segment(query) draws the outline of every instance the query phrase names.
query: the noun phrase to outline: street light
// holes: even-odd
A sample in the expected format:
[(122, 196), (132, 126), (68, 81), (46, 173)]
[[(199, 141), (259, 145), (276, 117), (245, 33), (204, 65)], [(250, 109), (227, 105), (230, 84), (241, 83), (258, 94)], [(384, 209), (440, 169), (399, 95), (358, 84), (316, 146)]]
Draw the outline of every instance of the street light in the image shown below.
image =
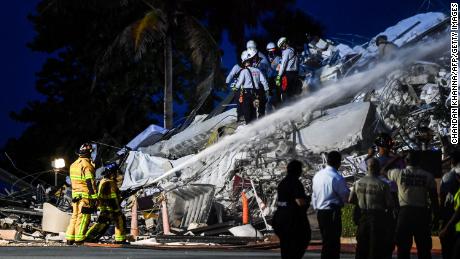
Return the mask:
[(56, 158), (51, 162), (51, 166), (53, 167), (55, 174), (55, 186), (57, 186), (57, 174), (61, 169), (65, 167), (65, 160), (62, 158)]

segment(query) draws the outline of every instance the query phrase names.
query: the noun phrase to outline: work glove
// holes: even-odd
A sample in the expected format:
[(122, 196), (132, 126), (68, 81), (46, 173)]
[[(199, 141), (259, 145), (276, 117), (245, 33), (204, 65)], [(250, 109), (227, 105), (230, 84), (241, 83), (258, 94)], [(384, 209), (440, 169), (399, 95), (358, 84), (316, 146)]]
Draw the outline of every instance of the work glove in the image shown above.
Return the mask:
[(232, 83), (231, 85), (230, 83), (230, 87), (233, 92), (236, 92), (238, 90), (236, 86), (236, 83)]
[(282, 76), (278, 75), (275, 80), (275, 83), (277, 86), (281, 86), (281, 77)]
[(260, 103), (259, 99), (255, 99), (253, 102), (254, 109), (255, 107), (256, 109), (259, 108)]

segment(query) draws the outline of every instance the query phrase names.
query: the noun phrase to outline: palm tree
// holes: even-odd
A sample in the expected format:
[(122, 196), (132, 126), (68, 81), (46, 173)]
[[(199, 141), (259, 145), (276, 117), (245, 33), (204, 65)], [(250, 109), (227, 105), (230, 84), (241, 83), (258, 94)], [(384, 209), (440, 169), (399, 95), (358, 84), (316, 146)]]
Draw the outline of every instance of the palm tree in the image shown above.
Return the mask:
[[(96, 76), (105, 69), (107, 64), (112, 62), (115, 57), (114, 52), (121, 48), (127, 51), (127, 54), (138, 60), (142, 59), (144, 55), (149, 53), (149, 48), (163, 48), (164, 70), (164, 127), (170, 130), (173, 126), (173, 51), (179, 51), (185, 53), (189, 56), (192, 63), (197, 74), (203, 72), (207, 72), (207, 76), (197, 87), (197, 91), (200, 95), (197, 106), (200, 107), (204, 102), (211, 91), (216, 76), (220, 67), (219, 47), (212, 36), (200, 21), (186, 11), (183, 5), (191, 0), (170, 0), (166, 1), (152, 0), (143, 0), (142, 2), (146, 5), (147, 11), (143, 17), (126, 27), (120, 35), (114, 41), (96, 65)], [(196, 109), (189, 116), (195, 115)]]

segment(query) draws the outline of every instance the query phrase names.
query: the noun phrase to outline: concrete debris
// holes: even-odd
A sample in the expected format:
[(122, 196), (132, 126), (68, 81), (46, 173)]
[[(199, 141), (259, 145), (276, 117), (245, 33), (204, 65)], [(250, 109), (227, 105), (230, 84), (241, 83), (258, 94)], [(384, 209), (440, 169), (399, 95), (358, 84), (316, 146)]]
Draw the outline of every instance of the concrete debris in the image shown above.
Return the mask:
[(229, 232), (233, 235), (237, 237), (261, 237), (263, 236), (262, 233), (255, 229), (252, 225), (248, 224), (245, 225), (237, 226), (229, 229)]
[(58, 233), (65, 232), (68, 225), (70, 221), (71, 215), (72, 214), (68, 213), (62, 211), (58, 208), (49, 203), (45, 203), (44, 202), (43, 207), (42, 230), (46, 232), (55, 233), (60, 234)]

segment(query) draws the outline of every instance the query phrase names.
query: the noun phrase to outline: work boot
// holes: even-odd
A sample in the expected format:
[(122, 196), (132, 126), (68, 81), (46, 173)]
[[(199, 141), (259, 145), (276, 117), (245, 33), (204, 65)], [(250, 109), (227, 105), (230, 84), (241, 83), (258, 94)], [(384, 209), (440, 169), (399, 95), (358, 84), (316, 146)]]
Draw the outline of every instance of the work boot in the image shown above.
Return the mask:
[(125, 241), (115, 241), (114, 244), (129, 244), (129, 242)]
[(74, 241), (72, 240), (66, 240), (66, 244), (69, 245), (73, 245), (74, 243)]

